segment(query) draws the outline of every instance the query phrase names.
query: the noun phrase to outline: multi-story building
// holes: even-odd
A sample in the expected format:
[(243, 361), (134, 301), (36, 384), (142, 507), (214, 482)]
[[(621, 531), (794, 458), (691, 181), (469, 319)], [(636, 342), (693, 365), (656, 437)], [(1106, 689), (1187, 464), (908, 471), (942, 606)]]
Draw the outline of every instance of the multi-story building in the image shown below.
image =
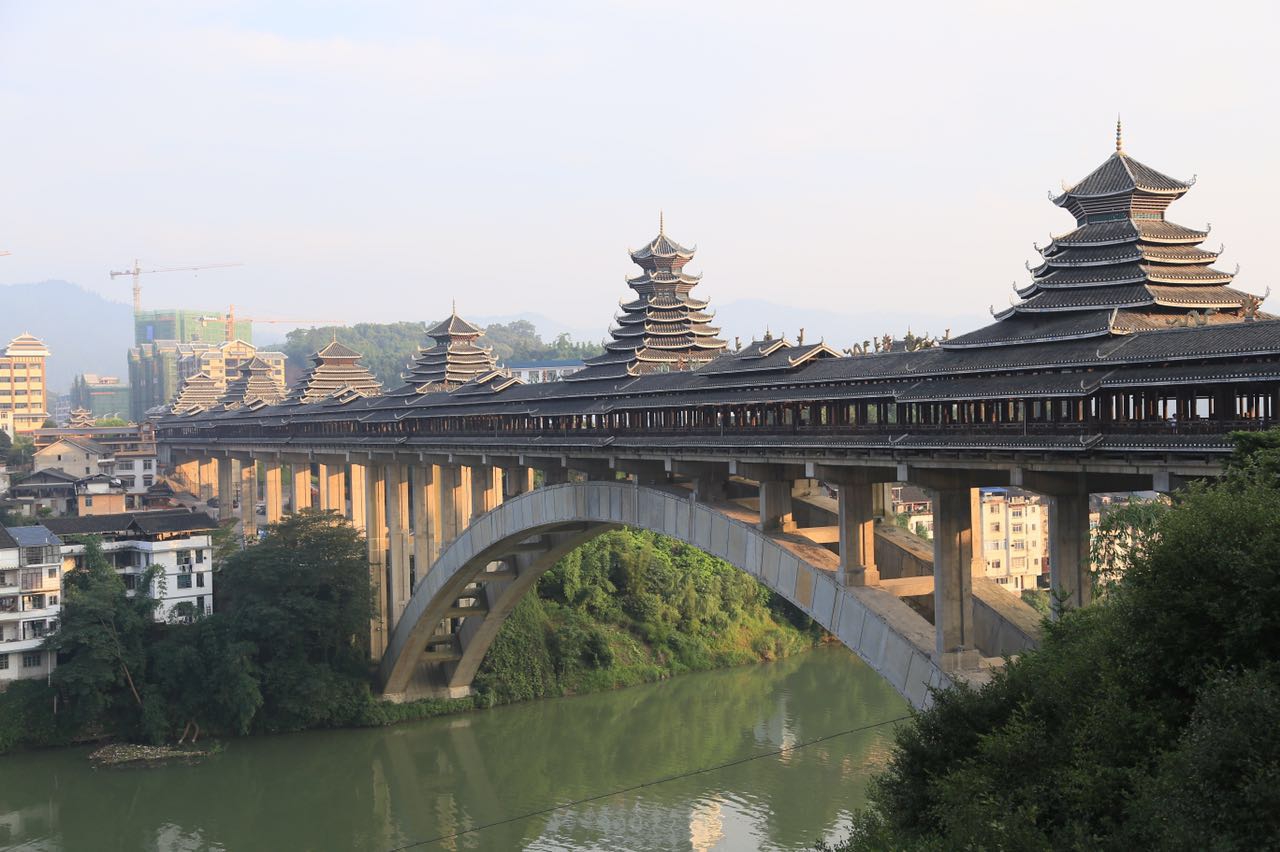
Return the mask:
[(915, 486), (904, 484), (897, 484), (892, 487), (892, 511), (894, 515), (906, 529), (928, 539), (932, 539), (933, 525), (933, 518), (931, 501), (926, 491)]
[(138, 423), (146, 419), (149, 410), (170, 405), (178, 396), (184, 381), (199, 374), (203, 374), (213, 380), (219, 391), (225, 390), (228, 379), (238, 376), (241, 367), (257, 358), (270, 366), (269, 376), (284, 392), (286, 355), (280, 352), (261, 351), (243, 339), (215, 344), (198, 342), (186, 343), (174, 340), (159, 340), (135, 346), (129, 354), (131, 395), (130, 400), (130, 419)]
[(113, 476), (121, 482), (125, 496), (125, 509), (142, 509), (143, 496), (157, 481), (157, 454), (154, 426), (146, 421), (122, 426), (95, 426), (80, 428), (39, 429), (32, 435), (38, 453), (62, 439), (86, 439), (109, 450), (114, 458)]
[(62, 539), (63, 567), (69, 571), (84, 565), (84, 536), (97, 536), (108, 559), (123, 579), (127, 590), (135, 591), (145, 571), (152, 566), (157, 567), (150, 592), (159, 602), (155, 618), (161, 621), (185, 619), (213, 611), (212, 533), (219, 523), (207, 514), (180, 509), (47, 519), (46, 526)]
[(112, 475), (115, 467), (115, 457), (110, 449), (90, 439), (77, 436), (69, 436), (61, 438), (46, 446), (35, 451), (33, 461), (33, 471), (38, 472), (43, 470), (56, 469), (79, 479), (99, 474)]
[(982, 553), (986, 568), (986, 576), (1014, 591), (1037, 588), (1039, 576), (1049, 571), (1049, 507), (1039, 495), (1014, 488), (985, 488), (981, 490)]
[(51, 355), (44, 343), (30, 334), (25, 333), (9, 342), (0, 358), (0, 410), (9, 411), (12, 421), (11, 430), (14, 435), (26, 435), (41, 427), (49, 415), (49, 404), (46, 380), (46, 360)]
[(0, 529), (0, 683), (17, 679), (47, 676), (56, 665), (56, 655), (42, 649), (44, 638), (56, 629), (59, 617), (63, 558), (61, 540), (43, 525)]
[[(195, 342), (215, 344), (227, 341), (227, 318), (225, 313), (184, 309), (162, 309), (135, 312), (135, 344), (140, 345), (157, 341)], [(247, 320), (235, 321), (232, 338), (252, 342), (252, 322)]]
[(118, 377), (86, 373), (76, 377), (71, 388), (70, 401), (73, 410), (82, 409), (88, 412), (94, 419), (115, 417), (120, 418), (127, 418), (129, 414), (130, 388)]

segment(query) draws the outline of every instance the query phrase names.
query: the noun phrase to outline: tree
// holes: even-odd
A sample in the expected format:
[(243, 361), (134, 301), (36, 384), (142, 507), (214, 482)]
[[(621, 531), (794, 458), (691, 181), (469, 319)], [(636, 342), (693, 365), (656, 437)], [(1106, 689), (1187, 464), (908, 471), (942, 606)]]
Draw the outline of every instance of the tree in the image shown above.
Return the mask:
[(1180, 491), (1170, 508), (1118, 524), (1126, 569), (1100, 601), (1047, 623), (1041, 647), (1010, 662), (981, 690), (958, 687), (936, 693), (934, 705), (898, 732), (889, 768), (873, 783), (872, 809), (862, 814), (845, 849), (1028, 849), (1123, 848), (1275, 849), (1280, 832), (1280, 500), (1280, 431), (1241, 439), (1223, 481)]
[(65, 574), (61, 617), (58, 629), (45, 643), (45, 648), (59, 655), (59, 663), (50, 680), (69, 706), (69, 711), (84, 724), (114, 719), (121, 727), (154, 739), (164, 723), (156, 719), (154, 700), (149, 704), (145, 679), (149, 635), (154, 628), (153, 614), (157, 603), (149, 594), (153, 572), (145, 572), (133, 596), (126, 594), (124, 583), (109, 563), (97, 538), (85, 539), (83, 565)]
[(152, 657), (152, 673), (158, 688), (163, 692), (170, 715), (183, 726), (179, 743), (186, 741), (196, 742), (204, 730), (222, 731), (234, 734), (246, 734), (263, 701), (252, 656), (255, 650), (253, 643), (235, 638), (230, 619), (216, 615), (198, 619), (191, 624), (170, 627), (168, 635), (156, 645)]
[(6, 453), (6, 458), (8, 465), (18, 468), (25, 468), (32, 465), (35, 449), (33, 439), (23, 434), (13, 439)]
[(129, 421), (119, 417), (106, 417), (102, 418), (98, 418), (95, 422), (95, 425), (99, 427), (112, 427), (125, 426), (129, 425)]
[(372, 604), (366, 546), (356, 531), (332, 513), (305, 510), (270, 526), (265, 539), (229, 557), (219, 576), (219, 610), (231, 620), (230, 634), (236, 641), (251, 643), (258, 674), (263, 706), (254, 723), (268, 732), (347, 723), (368, 701), (367, 650)]

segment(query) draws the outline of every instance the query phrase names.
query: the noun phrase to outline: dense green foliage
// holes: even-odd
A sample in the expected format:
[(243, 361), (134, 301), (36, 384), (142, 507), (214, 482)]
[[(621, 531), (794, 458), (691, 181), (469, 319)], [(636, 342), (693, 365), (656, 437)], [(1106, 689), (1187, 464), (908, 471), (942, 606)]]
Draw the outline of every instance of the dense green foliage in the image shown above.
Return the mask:
[(809, 619), (739, 570), (688, 545), (652, 533), (627, 529), (607, 532), (570, 553), (538, 581), (537, 594), (527, 596), (508, 619), (481, 667), (476, 683), (483, 700), (501, 702), (599, 690), (660, 679), (680, 673), (777, 658), (812, 645), (821, 634)]
[[(674, 674), (783, 656), (812, 645), (821, 634), (811, 621), (738, 570), (695, 549), (654, 534), (626, 530), (610, 532), (575, 550), (548, 572), (504, 624), (477, 678), (478, 699), (430, 700), (394, 705), (373, 698), (366, 650), (372, 604), (365, 543), (351, 527), (325, 512), (303, 511), (271, 526), (263, 541), (241, 551), (233, 545), (231, 526), (214, 533), (218, 612), (187, 622), (155, 623), (148, 577), (130, 597), (96, 541), (86, 540), (85, 566), (67, 574), (61, 629), (47, 644), (61, 656), (50, 687), (23, 685), (0, 694), (0, 751), (105, 735), (155, 742), (195, 738), (210, 733), (231, 735), (353, 725), (383, 725), (498, 703), (604, 689), (664, 678)], [(57, 717), (47, 712), (57, 696)]]
[(1100, 602), (1048, 624), (1042, 648), (1011, 662), (981, 691), (957, 687), (938, 694), (934, 706), (900, 731), (890, 768), (874, 783), (871, 809), (862, 815), (845, 849), (1280, 849), (1280, 478), (1280, 433), (1244, 436), (1225, 480), (1180, 492), (1169, 510), (1152, 514), (1142, 546), (1128, 550), (1128, 567)]
[[(335, 338), (363, 354), (362, 363), (388, 388), (402, 385), (400, 377), (419, 347), (430, 344), (424, 330), (435, 323), (400, 322), (388, 324), (361, 323), (353, 326), (298, 329), (290, 332), (281, 350), (297, 364), (308, 364), (311, 355)], [(489, 325), (479, 343), (493, 347), (495, 356), (499, 361), (545, 359), (580, 359), (599, 354), (603, 350), (598, 343), (576, 342), (563, 333), (551, 342), (544, 342), (531, 322), (520, 320), (509, 323)]]

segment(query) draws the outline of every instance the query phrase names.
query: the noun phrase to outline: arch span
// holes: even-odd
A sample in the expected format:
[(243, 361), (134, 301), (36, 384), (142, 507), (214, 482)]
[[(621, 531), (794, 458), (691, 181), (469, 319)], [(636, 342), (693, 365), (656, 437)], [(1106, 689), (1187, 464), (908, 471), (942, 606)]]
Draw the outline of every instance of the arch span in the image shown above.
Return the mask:
[(466, 694), (480, 663), (507, 615), (546, 570), (572, 549), (607, 530), (623, 526), (647, 529), (685, 542), (738, 567), (807, 613), (883, 676), (915, 707), (928, 706), (930, 686), (946, 685), (961, 673), (944, 673), (932, 657), (935, 640), (932, 626), (892, 593), (873, 587), (842, 587), (835, 582), (836, 556), (823, 548), (770, 535), (724, 508), (697, 502), (682, 494), (625, 482), (583, 482), (540, 488), (510, 499), (474, 521), (441, 554), (414, 591), (393, 630), (379, 670), (385, 696), (396, 698)]

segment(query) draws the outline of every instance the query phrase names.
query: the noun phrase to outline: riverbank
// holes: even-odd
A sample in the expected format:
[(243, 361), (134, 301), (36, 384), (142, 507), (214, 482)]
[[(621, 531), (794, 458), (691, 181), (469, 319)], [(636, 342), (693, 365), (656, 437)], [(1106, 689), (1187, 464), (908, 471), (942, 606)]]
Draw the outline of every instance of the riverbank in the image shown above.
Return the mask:
[[(220, 574), (220, 612), (191, 624), (151, 624), (145, 600), (127, 598), (108, 569), (96, 588), (71, 588), (64, 621), (79, 627), (56, 638), (67, 656), (50, 683), (20, 680), (0, 695), (0, 752), (100, 741), (172, 743), (187, 729), (222, 737), (331, 728), (376, 727), (542, 698), (597, 692), (669, 679), (683, 674), (780, 659), (814, 647), (825, 635), (808, 617), (732, 566), (676, 541), (636, 530), (612, 530), (573, 552), (543, 576), (503, 625), (476, 677), (472, 698), (392, 703), (378, 700), (357, 646), (332, 639), (359, 634), (368, 604), (363, 546), (345, 527), (303, 514), (273, 528), (263, 543), (237, 554)], [(118, 630), (128, 631), (130, 654), (104, 666), (96, 649), (117, 647), (88, 614), (113, 607)], [(327, 599), (333, 588), (344, 589), (344, 603)], [(293, 590), (289, 596), (269, 594), (282, 586)], [(316, 647), (315, 636), (331, 637)]]

